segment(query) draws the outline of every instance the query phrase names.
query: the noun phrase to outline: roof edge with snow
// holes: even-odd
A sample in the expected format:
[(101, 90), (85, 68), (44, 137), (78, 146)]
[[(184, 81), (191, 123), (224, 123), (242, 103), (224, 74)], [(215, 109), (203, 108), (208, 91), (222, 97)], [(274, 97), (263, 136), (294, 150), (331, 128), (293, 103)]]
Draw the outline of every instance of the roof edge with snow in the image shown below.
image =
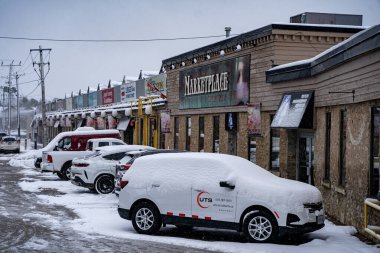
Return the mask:
[(352, 59), (359, 56), (380, 48), (380, 24), (379, 24), (362, 31), (352, 36), (348, 39), (332, 47), (312, 58), (281, 65), (277, 66), (266, 71), (266, 83), (275, 83), (299, 79), (314, 76), (324, 72)]
[(274, 23), (230, 38), (229, 38), (182, 54), (172, 57), (166, 59), (162, 61), (162, 66), (168, 66), (174, 62), (179, 63), (186, 59), (190, 59), (195, 56), (206, 54), (211, 51), (218, 49), (222, 49), (226, 47), (226, 45), (236, 45), (240, 43), (245, 42), (251, 41), (262, 37), (267, 36), (272, 34), (272, 30), (277, 29), (281, 30), (314, 31), (329, 32), (352, 33), (356, 33), (361, 31), (365, 28), (361, 26), (333, 25), (317, 24), (307, 24), (285, 23)]

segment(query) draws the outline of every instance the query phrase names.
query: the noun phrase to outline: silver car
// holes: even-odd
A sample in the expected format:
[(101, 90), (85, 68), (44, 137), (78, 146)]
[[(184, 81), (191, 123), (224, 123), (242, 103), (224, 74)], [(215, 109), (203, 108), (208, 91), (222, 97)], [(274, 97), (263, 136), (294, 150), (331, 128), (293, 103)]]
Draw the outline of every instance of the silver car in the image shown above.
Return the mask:
[(0, 145), (0, 151), (3, 152), (14, 152), (19, 153), (20, 151), (20, 140), (13, 136), (5, 136), (1, 138)]

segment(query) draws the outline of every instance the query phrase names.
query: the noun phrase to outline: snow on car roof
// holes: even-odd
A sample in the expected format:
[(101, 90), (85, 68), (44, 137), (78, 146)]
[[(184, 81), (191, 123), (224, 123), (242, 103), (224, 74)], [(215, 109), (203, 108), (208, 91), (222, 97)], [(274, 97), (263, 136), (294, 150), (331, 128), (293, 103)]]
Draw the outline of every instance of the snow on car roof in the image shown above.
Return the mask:
[(119, 139), (115, 138), (92, 138), (87, 141), (92, 141), (96, 140), (101, 141), (118, 141), (123, 142)]
[(99, 151), (103, 154), (101, 155), (103, 155), (121, 152), (135, 151), (140, 150), (147, 150), (154, 149), (153, 147), (141, 145), (114, 145), (116, 146), (111, 146), (99, 147), (94, 150)]
[[(227, 181), (236, 186), (236, 190), (241, 194), (257, 199), (262, 199), (274, 206), (278, 196), (287, 200), (285, 203), (292, 203), (290, 199), (297, 199), (304, 203), (312, 203), (321, 201), (321, 195), (317, 188), (301, 182), (282, 178), (276, 176), (270, 172), (243, 158), (225, 154), (205, 153), (185, 152), (183, 153), (164, 153), (145, 156), (136, 159), (130, 170), (125, 173), (124, 177), (133, 177), (130, 181), (131, 186), (136, 187), (141, 187), (148, 180), (160, 183), (166, 183), (170, 182), (170, 190), (174, 191), (188, 187), (200, 189), (212, 189), (216, 190), (220, 188), (219, 181)], [(303, 206), (287, 207), (288, 208), (303, 208)], [(219, 179), (218, 183), (210, 183), (214, 180)]]

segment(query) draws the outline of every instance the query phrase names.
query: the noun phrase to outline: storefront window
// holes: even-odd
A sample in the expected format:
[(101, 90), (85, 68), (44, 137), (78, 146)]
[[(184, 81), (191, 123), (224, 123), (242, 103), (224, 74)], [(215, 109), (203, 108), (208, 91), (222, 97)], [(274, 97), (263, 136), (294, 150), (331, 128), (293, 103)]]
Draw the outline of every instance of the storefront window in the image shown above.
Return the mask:
[(200, 152), (204, 152), (204, 117), (199, 117), (199, 144), (198, 151)]
[(330, 181), (330, 151), (331, 133), (331, 112), (327, 112), (325, 118), (325, 132), (325, 159), (324, 176), (324, 180)]
[(252, 137), (249, 137), (249, 159), (252, 163), (256, 163), (256, 138)]
[(341, 110), (340, 113), (340, 147), (339, 166), (339, 185), (345, 186), (346, 168), (346, 140), (347, 120), (347, 115), (346, 110)]
[(215, 153), (219, 153), (220, 150), (219, 145), (219, 116), (214, 116), (213, 119), (213, 152)]
[[(272, 128), (270, 131), (270, 170), (273, 171), (279, 171), (279, 161), (280, 141), (280, 130), (275, 128)], [(274, 115), (271, 115), (271, 122), (273, 121)]]
[(189, 151), (190, 151), (191, 135), (191, 117), (187, 117), (186, 120), (186, 147), (185, 149)]
[(174, 120), (174, 149), (178, 149), (178, 145), (179, 131), (179, 122), (178, 117), (175, 117)]
[(380, 189), (379, 188), (379, 168), (380, 146), (380, 106), (379, 106), (377, 107), (372, 108), (371, 125), (371, 151), (370, 158), (371, 162), (370, 181), (370, 195), (375, 197), (378, 193)]

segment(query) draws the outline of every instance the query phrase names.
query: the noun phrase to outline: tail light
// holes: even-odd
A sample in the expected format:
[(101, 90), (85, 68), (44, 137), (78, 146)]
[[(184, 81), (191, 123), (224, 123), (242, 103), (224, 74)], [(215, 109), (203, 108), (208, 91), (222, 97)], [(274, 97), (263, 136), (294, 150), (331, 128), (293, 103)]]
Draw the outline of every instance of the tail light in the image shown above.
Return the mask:
[(90, 165), (87, 163), (74, 163), (73, 165), (77, 167), (86, 167)]
[(124, 165), (120, 165), (119, 170), (130, 170), (128, 169), (132, 166), (130, 164), (126, 164)]
[(53, 163), (53, 160), (51, 155), (48, 155), (47, 158), (47, 162), (49, 163)]
[(121, 190), (122, 189), (130, 182), (121, 180), (120, 183)]

